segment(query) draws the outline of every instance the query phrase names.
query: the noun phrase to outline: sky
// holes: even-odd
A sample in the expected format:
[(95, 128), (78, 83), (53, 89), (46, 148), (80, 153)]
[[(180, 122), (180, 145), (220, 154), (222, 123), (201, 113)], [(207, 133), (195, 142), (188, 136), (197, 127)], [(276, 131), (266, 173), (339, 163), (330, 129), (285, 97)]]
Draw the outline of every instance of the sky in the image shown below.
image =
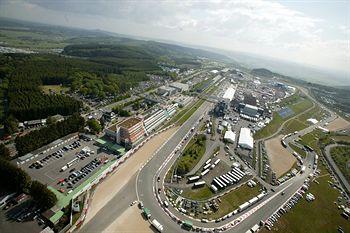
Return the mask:
[(124, 34), (173, 41), (191, 45), (204, 46), (234, 51), (246, 52), (261, 55), (332, 70), (344, 71), (350, 74), (350, 0), (343, 1), (331, 0), (326, 1), (322, 0), (265, 1), (261, 0), (232, 1), (226, 0), (190, 1), (181, 0), (177, 1), (162, 1), (140, 0), (136, 1), (96, 0), (85, 1), (81, 0), (47, 0), (43, 1), (35, 0), (18, 0), (12, 1), (0, 0), (0, 16), (30, 21), (89, 29), (99, 29)]

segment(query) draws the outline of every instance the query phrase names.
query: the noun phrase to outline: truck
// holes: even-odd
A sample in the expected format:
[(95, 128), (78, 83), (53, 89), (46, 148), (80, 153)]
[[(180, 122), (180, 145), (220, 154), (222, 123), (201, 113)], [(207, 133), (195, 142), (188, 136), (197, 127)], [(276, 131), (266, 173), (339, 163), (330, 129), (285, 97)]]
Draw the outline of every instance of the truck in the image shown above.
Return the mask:
[(163, 226), (155, 219), (154, 218), (151, 222), (151, 224), (158, 232), (162, 232), (163, 230)]
[(281, 142), (282, 146), (286, 148), (287, 146), (284, 140), (281, 140)]
[(190, 231), (191, 230), (193, 226), (192, 222), (188, 221), (184, 221), (182, 224), (182, 227), (187, 230)]
[(151, 215), (151, 213), (149, 209), (147, 208), (143, 208), (142, 211), (143, 215), (148, 219), (150, 219)]

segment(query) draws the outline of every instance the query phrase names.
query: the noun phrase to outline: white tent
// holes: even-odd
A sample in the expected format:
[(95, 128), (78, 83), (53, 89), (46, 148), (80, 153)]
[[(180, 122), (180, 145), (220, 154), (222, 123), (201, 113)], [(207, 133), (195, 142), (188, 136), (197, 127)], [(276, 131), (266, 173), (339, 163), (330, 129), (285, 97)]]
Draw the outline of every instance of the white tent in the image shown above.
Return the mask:
[(229, 130), (225, 132), (224, 139), (225, 140), (231, 143), (234, 143), (235, 141), (236, 134), (233, 132)]
[(223, 96), (223, 99), (230, 101), (232, 101), (234, 97), (236, 89), (235, 91), (235, 88), (231, 87), (229, 87), (225, 92)]
[(307, 122), (311, 123), (312, 124), (317, 124), (318, 122), (319, 121), (313, 118), (309, 118), (308, 120), (307, 118)]
[(240, 133), (238, 145), (243, 148), (248, 149), (253, 149), (254, 144), (254, 140), (251, 134), (251, 132), (249, 128), (241, 128)]

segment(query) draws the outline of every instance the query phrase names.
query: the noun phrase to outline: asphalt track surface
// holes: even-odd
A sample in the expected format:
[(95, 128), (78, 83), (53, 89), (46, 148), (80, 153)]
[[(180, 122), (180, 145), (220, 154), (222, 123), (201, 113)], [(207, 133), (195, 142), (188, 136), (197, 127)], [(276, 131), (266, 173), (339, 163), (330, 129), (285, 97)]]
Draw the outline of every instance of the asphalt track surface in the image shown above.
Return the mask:
[[(152, 217), (158, 220), (164, 227), (164, 232), (187, 232), (179, 227), (181, 226), (175, 222), (165, 213), (165, 208), (159, 203), (166, 198), (162, 189), (160, 196), (161, 201), (158, 201), (155, 195), (157, 189), (162, 187), (162, 183), (165, 175), (170, 166), (175, 162), (177, 155), (173, 153), (174, 149), (178, 146), (184, 137), (197, 122), (201, 116), (203, 116), (209, 105), (205, 102), (201, 108), (196, 111), (192, 116), (174, 135), (142, 169), (138, 177), (137, 184), (137, 190), (139, 199), (143, 202), (145, 206), (151, 210)], [(245, 211), (221, 222), (217, 223), (213, 222), (205, 223), (190, 218), (180, 213), (169, 205), (168, 210), (179, 219), (192, 221), (194, 225), (198, 227), (211, 228), (220, 227), (228, 223), (236, 221), (236, 226), (228, 230), (228, 232), (245, 232), (261, 220), (266, 220), (286, 202), (302, 185), (311, 170), (308, 168), (304, 174), (298, 175), (280, 186), (275, 188), (275, 192), (269, 191), (267, 196), (257, 204), (249, 208)], [(306, 166), (313, 163), (314, 156), (310, 154), (305, 164)], [(156, 181), (158, 176), (161, 177), (161, 183)], [(285, 195), (279, 195), (284, 190)]]
[[(188, 232), (184, 230), (166, 214), (164, 207), (160, 205), (155, 195), (158, 187), (162, 187), (163, 179), (157, 184), (157, 176), (164, 177), (167, 170), (176, 160), (176, 155), (172, 156), (172, 153), (189, 131), (208, 110), (211, 103), (205, 102), (179, 129), (157, 152), (147, 164), (142, 167), (137, 177), (136, 182), (134, 178), (118, 193), (114, 197), (107, 205), (98, 212), (94, 218), (83, 226), (80, 232), (100, 232), (106, 228), (122, 213), (128, 208), (130, 203), (137, 198), (144, 203), (145, 206), (151, 210), (152, 217), (158, 220), (164, 227), (164, 232)], [(256, 204), (245, 211), (230, 218), (218, 223), (213, 222), (207, 223), (203, 223), (189, 218), (169, 206), (169, 210), (176, 216), (182, 220), (189, 220), (193, 222), (195, 226), (210, 228), (219, 227), (230, 222), (235, 222), (235, 226), (226, 232), (245, 232), (261, 220), (265, 221), (287, 201), (302, 185), (307, 176), (313, 171), (307, 166), (314, 163), (314, 154), (310, 153), (307, 157), (305, 164), (306, 168), (305, 174), (300, 174), (281, 185), (275, 188), (275, 192), (269, 191), (267, 196)], [(295, 137), (287, 138), (291, 140), (312, 131), (318, 124), (299, 132)], [(163, 200), (166, 199), (162, 191), (159, 197)], [(335, 119), (333, 115), (325, 121)], [(283, 190), (285, 193), (283, 196), (280, 194)]]

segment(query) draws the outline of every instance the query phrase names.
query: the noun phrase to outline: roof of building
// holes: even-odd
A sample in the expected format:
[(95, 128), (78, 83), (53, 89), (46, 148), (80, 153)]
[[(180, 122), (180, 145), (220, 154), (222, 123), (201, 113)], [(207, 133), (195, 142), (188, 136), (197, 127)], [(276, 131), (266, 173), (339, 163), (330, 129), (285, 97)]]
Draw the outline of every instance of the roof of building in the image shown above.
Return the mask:
[(131, 117), (129, 118), (128, 118), (117, 124), (115, 124), (109, 127), (108, 129), (112, 131), (116, 131), (118, 127), (130, 128), (137, 124), (138, 123), (142, 121), (142, 119), (137, 117)]
[(230, 130), (229, 130), (225, 132), (224, 139), (227, 140), (234, 142), (236, 137), (236, 134)]
[(254, 142), (254, 140), (251, 134), (251, 132), (249, 128), (241, 128), (240, 132), (239, 141), (238, 140), (239, 145), (251, 148), (253, 148)]
[(189, 87), (189, 85), (187, 84), (182, 83), (178, 82), (174, 82), (169, 85), (172, 87), (174, 87), (180, 89), (188, 89)]
[(251, 105), (247, 104), (246, 103), (244, 107), (241, 111), (242, 114), (252, 117), (258, 117), (259, 115), (258, 109), (259, 109), (258, 107)]
[(125, 128), (130, 128), (137, 124), (138, 123), (142, 121), (143, 120), (137, 117), (131, 117), (129, 118), (128, 118), (123, 121), (118, 125)]
[(232, 101), (234, 97), (236, 89), (232, 87), (229, 87), (225, 92), (223, 96), (223, 99), (229, 99), (227, 100)]
[(309, 122), (313, 124), (317, 124), (318, 122), (319, 121), (313, 118), (309, 118), (308, 120), (307, 118), (307, 122)]

